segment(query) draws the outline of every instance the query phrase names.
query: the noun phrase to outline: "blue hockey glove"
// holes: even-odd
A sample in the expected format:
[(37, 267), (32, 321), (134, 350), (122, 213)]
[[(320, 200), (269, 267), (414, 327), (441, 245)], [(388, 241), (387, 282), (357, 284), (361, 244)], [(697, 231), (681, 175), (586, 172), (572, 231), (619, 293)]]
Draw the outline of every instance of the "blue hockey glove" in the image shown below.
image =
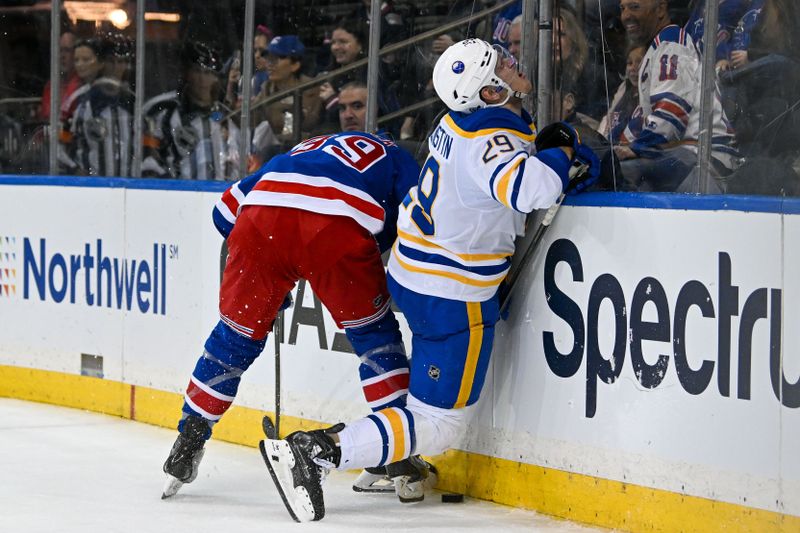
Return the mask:
[(600, 161), (592, 149), (585, 145), (579, 144), (575, 152), (575, 156), (570, 174), (570, 181), (565, 192), (571, 195), (582, 192), (597, 182), (600, 174)]

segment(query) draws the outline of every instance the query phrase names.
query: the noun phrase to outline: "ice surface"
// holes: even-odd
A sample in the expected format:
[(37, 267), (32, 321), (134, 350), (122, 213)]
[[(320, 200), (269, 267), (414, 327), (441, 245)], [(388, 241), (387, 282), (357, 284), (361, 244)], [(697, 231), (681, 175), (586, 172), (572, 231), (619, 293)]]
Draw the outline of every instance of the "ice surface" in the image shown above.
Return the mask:
[(291, 531), (342, 532), (362, 531), (372, 533), (383, 531), (455, 532), (481, 530), (569, 533), (600, 531), (548, 518), (536, 513), (470, 499), (461, 504), (442, 504), (438, 493), (430, 495), (421, 504), (401, 505), (393, 495), (355, 494), (351, 489), (354, 474), (334, 472), (325, 483), (326, 517), (319, 523), (295, 524), (286, 512), (257, 449), (214, 441), (209, 442), (197, 481), (183, 487), (176, 496), (163, 502), (160, 498), (165, 477), (160, 468), (176, 436), (174, 431), (95, 413), (43, 404), (0, 398), (0, 532), (49, 533), (169, 532), (225, 531), (238, 533)]

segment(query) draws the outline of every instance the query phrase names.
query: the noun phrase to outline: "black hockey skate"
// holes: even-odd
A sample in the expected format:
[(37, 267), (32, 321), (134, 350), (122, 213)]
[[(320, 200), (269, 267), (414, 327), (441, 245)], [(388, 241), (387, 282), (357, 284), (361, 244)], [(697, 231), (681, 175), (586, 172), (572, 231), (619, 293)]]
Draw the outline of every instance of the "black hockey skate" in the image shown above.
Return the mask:
[(344, 426), (339, 424), (331, 428), (307, 432), (299, 431), (292, 433), (283, 440), (266, 439), (260, 442), (260, 450), (278, 491), (291, 517), (298, 522), (317, 521), (323, 519), (325, 512), (323, 493), (321, 484), (330, 469), (337, 466), (340, 458), (340, 449), (330, 435), (341, 430)]
[(163, 467), (164, 472), (168, 475), (162, 494), (162, 499), (166, 499), (176, 494), (183, 484), (190, 483), (197, 478), (199, 464), (205, 452), (204, 446), (206, 441), (205, 437), (209, 428), (208, 423), (202, 418), (194, 416), (188, 416), (185, 422), (183, 430), (177, 438)]
[(414, 503), (423, 501), (425, 489), (434, 488), (438, 479), (438, 473), (437, 468), (417, 455), (386, 465), (387, 476), (393, 481), (394, 489), (401, 503)]

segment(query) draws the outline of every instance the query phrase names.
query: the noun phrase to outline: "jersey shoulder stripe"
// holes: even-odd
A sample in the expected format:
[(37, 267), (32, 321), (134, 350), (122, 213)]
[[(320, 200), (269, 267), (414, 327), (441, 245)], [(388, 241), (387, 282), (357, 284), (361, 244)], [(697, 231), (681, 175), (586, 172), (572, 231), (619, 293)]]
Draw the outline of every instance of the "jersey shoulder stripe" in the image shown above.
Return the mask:
[(535, 139), (535, 127), (529, 114), (523, 110), (523, 117), (505, 108), (490, 107), (482, 109), (469, 114), (457, 112), (450, 112), (444, 117), (444, 121), (454, 133), (461, 137), (472, 138), (488, 135), (501, 131), (507, 131), (526, 141), (531, 142)]
[(651, 48), (657, 49), (661, 44), (670, 42), (679, 44), (685, 46), (688, 44), (688, 35), (684, 28), (674, 24), (664, 27), (655, 38), (651, 44)]

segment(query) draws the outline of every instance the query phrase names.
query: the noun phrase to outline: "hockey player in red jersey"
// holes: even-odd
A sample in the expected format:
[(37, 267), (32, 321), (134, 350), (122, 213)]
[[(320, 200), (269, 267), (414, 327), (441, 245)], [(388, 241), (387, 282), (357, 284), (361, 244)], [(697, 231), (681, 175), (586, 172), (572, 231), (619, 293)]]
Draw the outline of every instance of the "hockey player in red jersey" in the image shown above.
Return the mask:
[(207, 340), (186, 389), (178, 437), (164, 465), (167, 480), (162, 498), (173, 496), (183, 484), (194, 480), (212, 428), (234, 401), (241, 376), (263, 350), (269, 330), (298, 278), (306, 279), (339, 326), (343, 328), (361, 363), (359, 371), (366, 399), (373, 410), (405, 405), (408, 382), (408, 363), (398, 324), (391, 310), (381, 252), (393, 243), (398, 206), (416, 180), (420, 169), (412, 156), (384, 137), (358, 132), (348, 132), (312, 138), (295, 146), (289, 153), (274, 157), (257, 172), (228, 188), (216, 206), (212, 217), (217, 228), (227, 240), (229, 252), (220, 289), (219, 310), (220, 320)]
[[(456, 444), (471, 407), (478, 401), (489, 363), (496, 321), (499, 317), (498, 288), (508, 272), (514, 250), (514, 237), (523, 230), (526, 213), (553, 205), (565, 190), (582, 190), (598, 177), (599, 162), (591, 150), (581, 144), (573, 128), (561, 123), (545, 127), (536, 141), (537, 155), (532, 155), (534, 132), (531, 117), (522, 109), (520, 95), (531, 91), (531, 83), (517, 71), (512, 57), (504, 50), (477, 39), (467, 39), (448, 48), (437, 61), (432, 78), (437, 93), (450, 110), (427, 140), (431, 153), (423, 166), (418, 185), (408, 192), (398, 218), (398, 237), (390, 256), (388, 284), (413, 333), (409, 391), (405, 405), (388, 407), (354, 422), (317, 431), (292, 433), (284, 440), (266, 440), (261, 443), (262, 454), (290, 515), (297, 521), (320, 520), (325, 512), (321, 482), (326, 470), (392, 464), (416, 454), (436, 455)], [(415, 481), (415, 472), (391, 471), (398, 495), (403, 496), (407, 483)], [(577, 162), (589, 172), (572, 177), (570, 167)]]

